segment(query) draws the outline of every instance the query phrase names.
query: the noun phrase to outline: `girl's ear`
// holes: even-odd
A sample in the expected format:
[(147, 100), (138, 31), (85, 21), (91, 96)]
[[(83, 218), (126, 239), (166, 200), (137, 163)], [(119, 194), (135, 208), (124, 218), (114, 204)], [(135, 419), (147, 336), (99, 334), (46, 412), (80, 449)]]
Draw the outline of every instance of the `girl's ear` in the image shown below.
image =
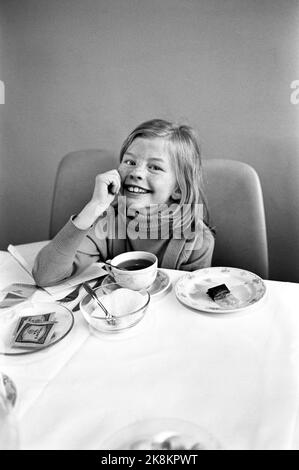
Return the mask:
[(181, 198), (181, 192), (179, 187), (177, 185), (176, 188), (173, 190), (172, 195), (173, 196), (171, 196), (173, 200), (180, 200)]

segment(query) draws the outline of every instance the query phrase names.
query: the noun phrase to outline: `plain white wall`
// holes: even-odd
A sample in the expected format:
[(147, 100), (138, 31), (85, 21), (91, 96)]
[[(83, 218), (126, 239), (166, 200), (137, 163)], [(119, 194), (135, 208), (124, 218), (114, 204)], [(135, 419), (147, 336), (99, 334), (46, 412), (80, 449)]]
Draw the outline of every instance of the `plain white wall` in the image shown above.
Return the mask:
[[(5, 153), (3, 134), (5, 122), (4, 124), (4, 104), (1, 104), (2, 101), (0, 99), (0, 250), (2, 245), (2, 241), (7, 239), (8, 235), (7, 230), (7, 225), (8, 224), (4, 223), (5, 219), (5, 215), (3, 211), (3, 201), (6, 195), (6, 191), (5, 178), (3, 164), (3, 157)], [(0, 8), (0, 80), (4, 81), (3, 79), (4, 71), (3, 73), (4, 67), (3, 68), (4, 61), (3, 36), (3, 20)]]
[(23, 0), (4, 0), (0, 4), (3, 35), (1, 45), (2, 70), (0, 78), (6, 83), (6, 105), (0, 105), (1, 121), (0, 162), (1, 173), (0, 202), (0, 248), (5, 249), (8, 243), (24, 243), (48, 238), (50, 207), (55, 174), (59, 161), (64, 154), (74, 149), (100, 147), (117, 151), (129, 131), (142, 120), (159, 117), (185, 121), (194, 126), (201, 136), (203, 155), (207, 158), (224, 157), (248, 162), (258, 171), (263, 188), (268, 226), (271, 278), (299, 281), (299, 152), (298, 123), (299, 107), (290, 103), (290, 83), (299, 76), (298, 50), (299, 28), (299, 2), (294, 0)]

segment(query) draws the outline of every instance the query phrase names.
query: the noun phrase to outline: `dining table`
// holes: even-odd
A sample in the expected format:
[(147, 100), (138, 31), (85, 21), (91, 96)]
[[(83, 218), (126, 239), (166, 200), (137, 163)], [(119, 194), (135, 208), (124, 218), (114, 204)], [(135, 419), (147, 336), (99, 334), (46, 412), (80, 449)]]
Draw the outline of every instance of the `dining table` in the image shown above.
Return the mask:
[[(0, 371), (10, 377), (17, 389), (17, 400), (14, 408), (19, 434), (18, 450), (107, 450), (118, 434), (138, 423), (173, 420), (194, 424), (214, 438), (219, 450), (299, 450), (299, 284), (272, 280), (263, 280), (266, 290), (262, 299), (249, 307), (233, 312), (214, 313), (201, 311), (182, 302), (176, 294), (176, 283), (187, 273), (179, 270), (162, 269), (171, 281), (161, 296), (152, 297), (144, 317), (137, 325), (121, 333), (96, 333), (90, 327), (73, 301), (62, 304), (72, 312), (74, 323), (68, 334), (53, 346), (22, 355), (0, 354)], [(34, 280), (9, 251), (0, 251), (0, 289), (11, 283), (28, 283), (33, 285), (33, 294), (23, 302), (59, 304), (59, 297), (42, 288), (34, 287)], [(13, 307), (0, 308), (0, 315), (6, 315)]]

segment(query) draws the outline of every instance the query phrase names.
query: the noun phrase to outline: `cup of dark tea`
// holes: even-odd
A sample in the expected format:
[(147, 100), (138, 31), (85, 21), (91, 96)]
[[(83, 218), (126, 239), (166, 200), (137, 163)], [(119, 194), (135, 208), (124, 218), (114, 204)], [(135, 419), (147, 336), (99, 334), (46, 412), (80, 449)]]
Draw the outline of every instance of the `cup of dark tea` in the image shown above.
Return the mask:
[(123, 287), (138, 290), (149, 288), (155, 280), (157, 273), (158, 261), (156, 256), (151, 253), (143, 251), (133, 251), (120, 254), (112, 259), (111, 264), (115, 267), (111, 267), (111, 273), (114, 278), (116, 283)]

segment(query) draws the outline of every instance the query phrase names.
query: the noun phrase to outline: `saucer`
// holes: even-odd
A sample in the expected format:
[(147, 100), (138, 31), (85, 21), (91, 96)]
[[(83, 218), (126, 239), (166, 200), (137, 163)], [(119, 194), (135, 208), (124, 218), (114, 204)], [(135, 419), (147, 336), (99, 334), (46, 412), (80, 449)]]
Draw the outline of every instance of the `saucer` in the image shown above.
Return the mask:
[[(168, 290), (171, 285), (171, 283), (170, 279), (168, 275), (164, 270), (158, 269), (156, 278), (152, 285), (147, 289), (152, 299), (160, 298), (160, 296), (164, 295)], [(115, 283), (113, 276), (109, 274), (109, 275), (104, 278), (102, 282), (102, 286), (104, 286), (111, 283)]]
[[(0, 314), (0, 355), (18, 356), (22, 355), (35, 353), (48, 348), (56, 344), (65, 338), (73, 328), (74, 322), (74, 318), (72, 312), (66, 307), (54, 302), (24, 302), (18, 305), (14, 309), (10, 309)], [(55, 324), (53, 328), (53, 333), (49, 341), (43, 345), (34, 348), (26, 343), (23, 347), (14, 347), (13, 342), (13, 338), (15, 334), (15, 329), (21, 317), (40, 315), (45, 315), (49, 313), (55, 313)]]

